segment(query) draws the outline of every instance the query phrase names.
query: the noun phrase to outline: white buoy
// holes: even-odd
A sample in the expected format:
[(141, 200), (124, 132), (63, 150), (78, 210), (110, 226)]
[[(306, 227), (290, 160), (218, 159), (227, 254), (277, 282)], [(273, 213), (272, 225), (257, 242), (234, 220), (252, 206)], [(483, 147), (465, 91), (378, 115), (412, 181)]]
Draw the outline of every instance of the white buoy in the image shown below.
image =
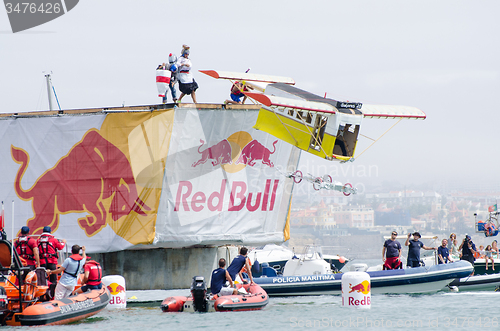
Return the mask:
[(123, 276), (117, 275), (109, 275), (102, 278), (102, 282), (108, 289), (111, 295), (111, 298), (107, 307), (112, 309), (119, 308), (126, 308), (126, 289), (125, 280)]
[(342, 306), (347, 307), (352, 307), (369, 309), (371, 306), (371, 288), (370, 275), (365, 272), (347, 272), (342, 275), (341, 281), (342, 291)]

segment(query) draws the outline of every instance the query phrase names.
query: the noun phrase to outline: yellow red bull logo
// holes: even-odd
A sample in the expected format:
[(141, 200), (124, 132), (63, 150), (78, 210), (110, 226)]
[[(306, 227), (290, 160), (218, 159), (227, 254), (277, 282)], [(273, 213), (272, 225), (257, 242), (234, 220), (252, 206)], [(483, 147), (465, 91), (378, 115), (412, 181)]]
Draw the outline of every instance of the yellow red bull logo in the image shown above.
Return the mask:
[(117, 283), (112, 283), (107, 286), (107, 287), (109, 291), (112, 295), (117, 295), (123, 292), (125, 292), (125, 288), (121, 285)]
[[(369, 280), (365, 280), (355, 285), (349, 284), (349, 288), (347, 301), (347, 305), (350, 306), (360, 307), (360, 306), (364, 307), (368, 307), (371, 305), (370, 284)], [(342, 303), (344, 306), (344, 297), (342, 297)]]
[(352, 284), (349, 284), (350, 291), (348, 292), (351, 293), (355, 291), (359, 293), (367, 294), (370, 293), (370, 282), (366, 280), (364, 280), (364, 281), (356, 285), (352, 286)]

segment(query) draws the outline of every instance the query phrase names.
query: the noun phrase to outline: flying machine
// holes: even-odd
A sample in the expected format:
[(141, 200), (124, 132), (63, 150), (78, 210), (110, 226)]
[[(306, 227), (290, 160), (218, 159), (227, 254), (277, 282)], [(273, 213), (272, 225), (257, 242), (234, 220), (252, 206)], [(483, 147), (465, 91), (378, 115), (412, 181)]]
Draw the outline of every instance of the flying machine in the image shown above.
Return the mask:
[(293, 78), (243, 73), (209, 70), (199, 70), (203, 73), (217, 79), (225, 79), (234, 82), (241, 82), (243, 86), (242, 92), (249, 98), (262, 105), (254, 128), (264, 131), (309, 153), (328, 160), (335, 160), (343, 162), (353, 161), (362, 118), (399, 119), (425, 119), (427, 115), (418, 108), (406, 106), (378, 105), (368, 105), (357, 102), (339, 101), (330, 98), (322, 97), (295, 87)]
[(475, 219), (475, 228), (477, 233), (484, 233), (485, 237), (497, 236), (499, 232), (500, 226), (498, 220), (498, 216), (500, 213), (496, 209), (496, 204), (495, 206), (495, 210), (493, 210), (489, 209), (489, 215), (487, 220), (485, 221), (477, 221), (477, 213), (474, 213)]
[(313, 188), (316, 190), (324, 189), (329, 190), (333, 190), (341, 192), (346, 196), (357, 193), (357, 189), (352, 187), (351, 183), (347, 183), (343, 185), (339, 182), (333, 182), (331, 175), (325, 174), (324, 176), (320, 177), (313, 176), (312, 174), (303, 175), (302, 171), (297, 170), (293, 172), (283, 173), (284, 176), (288, 178), (293, 178), (293, 181), (298, 184), (298, 183), (302, 182), (303, 179), (313, 184)]

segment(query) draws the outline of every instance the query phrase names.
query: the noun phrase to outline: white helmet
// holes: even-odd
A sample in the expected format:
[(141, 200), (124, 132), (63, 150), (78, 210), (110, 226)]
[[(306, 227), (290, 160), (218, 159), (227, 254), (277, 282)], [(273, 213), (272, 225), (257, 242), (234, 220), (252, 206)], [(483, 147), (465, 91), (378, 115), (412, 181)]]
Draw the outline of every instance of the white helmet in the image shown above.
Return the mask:
[(169, 55), (169, 63), (172, 64), (177, 62), (177, 56), (171, 53)]

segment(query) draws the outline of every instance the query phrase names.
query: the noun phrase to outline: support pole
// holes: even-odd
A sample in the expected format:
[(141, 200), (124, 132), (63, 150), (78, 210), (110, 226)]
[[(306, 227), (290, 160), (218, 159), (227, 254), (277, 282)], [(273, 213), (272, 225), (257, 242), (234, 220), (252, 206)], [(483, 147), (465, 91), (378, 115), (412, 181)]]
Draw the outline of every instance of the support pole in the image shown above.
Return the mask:
[(51, 81), (50, 74), (46, 74), (45, 77), (46, 77), (47, 91), (48, 94), (49, 110), (53, 111), (52, 98), (52, 94)]

